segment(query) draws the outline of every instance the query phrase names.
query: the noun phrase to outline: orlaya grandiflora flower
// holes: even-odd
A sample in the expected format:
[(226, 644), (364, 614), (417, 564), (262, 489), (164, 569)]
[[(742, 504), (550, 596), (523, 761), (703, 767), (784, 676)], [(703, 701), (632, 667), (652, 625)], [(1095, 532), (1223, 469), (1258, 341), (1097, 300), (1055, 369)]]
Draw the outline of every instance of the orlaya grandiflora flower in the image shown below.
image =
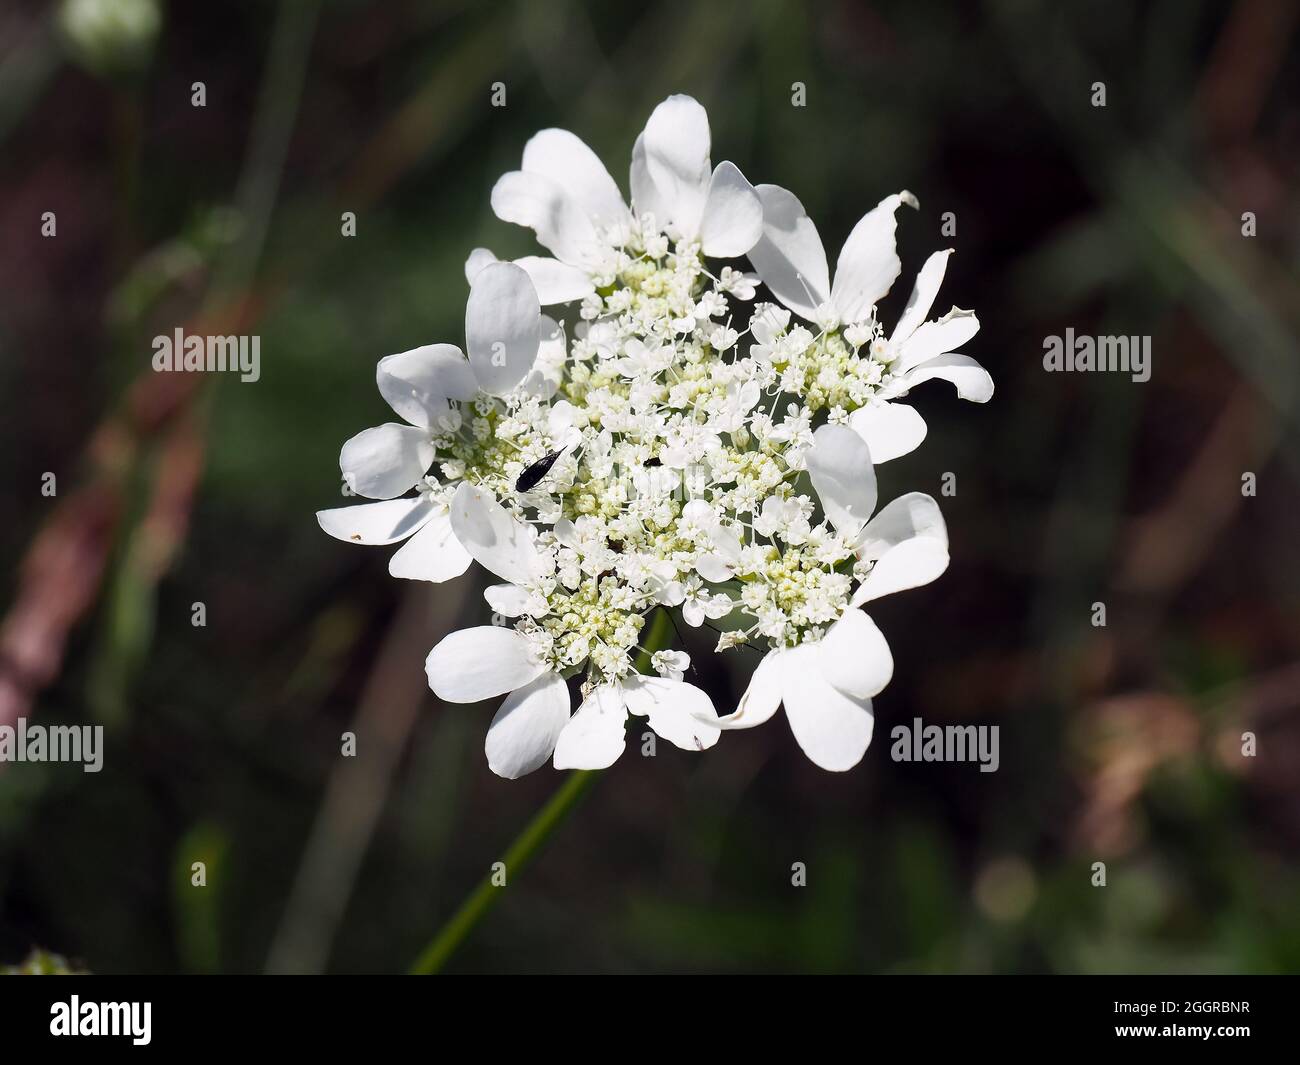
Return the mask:
[(860, 607), (884, 595), (929, 583), (948, 567), (947, 531), (935, 500), (917, 492), (897, 498), (872, 517), (876, 501), (876, 483), (869, 450), (858, 434), (843, 426), (828, 425), (818, 429), (807, 455), (808, 472), (830, 523), (838, 533), (853, 536), (861, 569), (871, 564), (843, 612), (819, 640), (770, 649), (761, 661), (735, 711), (717, 720), (721, 729), (744, 729), (764, 723), (783, 705), (794, 737), (811, 761), (826, 770), (845, 771), (858, 764), (871, 742), (874, 720), (871, 699), (886, 687), (893, 673), (893, 658), (882, 632)]
[[(553, 257), (531, 256), (515, 261), (532, 276), (543, 306), (585, 298), (595, 290), (594, 279), (610, 279), (618, 266), (618, 250), (641, 219), (650, 214), (658, 227), (675, 240), (698, 241), (705, 256), (733, 258), (749, 252), (762, 233), (763, 210), (756, 191), (730, 161), (711, 167), (711, 136), (706, 110), (691, 97), (674, 94), (656, 107), (634, 146), (630, 176), (632, 208), (627, 207), (618, 186), (596, 154), (580, 138), (563, 129), (544, 129), (527, 141), (520, 170), (504, 174), (491, 193), (492, 208), (500, 219), (531, 228)], [(497, 260), (489, 250), (475, 248), (466, 263), (466, 275), (471, 281), (483, 267)]]
[[(345, 442), (339, 459), (343, 476), (352, 492), (384, 502), (356, 505), (317, 512), (321, 529), (343, 541), (373, 545), (408, 542), (391, 557), (389, 569), (392, 576), (441, 582), (462, 574), (472, 560), (452, 530), (448, 511), (451, 489), (425, 478), (436, 456), (434, 438), (457, 431), (463, 422), (458, 405), (482, 396), (502, 397), (519, 388), (548, 394), (554, 390), (552, 348), (563, 355), (564, 341), (556, 323), (542, 316), (533, 284), (524, 269), (501, 262), (476, 276), (466, 306), (466, 357), (456, 345), (435, 343), (380, 359), (375, 372), (380, 393), (406, 424), (390, 423), (365, 430)], [(396, 499), (415, 487), (416, 495)]]
[[(438, 697), (448, 702), (473, 703), (506, 694), (488, 730), (485, 747), (490, 769), (511, 780), (538, 768), (550, 758), (557, 769), (600, 769), (613, 764), (624, 750), (628, 715), (645, 717), (655, 733), (679, 747), (692, 751), (710, 748), (720, 736), (712, 701), (702, 690), (676, 677), (644, 675), (630, 671), (615, 677), (604, 675), (584, 688), (587, 693), (574, 714), (563, 670), (545, 653), (545, 639), (535, 630), (489, 625), (453, 632), (434, 646), (425, 663), (430, 686)], [(548, 612), (546, 589), (554, 586), (555, 557), (530, 525), (517, 519), (486, 491), (462, 483), (451, 502), (450, 521), (457, 538), (478, 562), (508, 583), (487, 588), (485, 597), (494, 610), (508, 617), (542, 619)], [(678, 659), (659, 660), (671, 675), (683, 664)]]
[(764, 235), (749, 252), (750, 261), (779, 302), (799, 316), (828, 330), (844, 327), (846, 337), (867, 344), (863, 351), (889, 367), (889, 375), (870, 402), (850, 415), (849, 424), (867, 442), (877, 463), (914, 451), (927, 434), (925, 422), (912, 406), (891, 402), (925, 380), (942, 377), (954, 384), (961, 399), (985, 403), (993, 393), (992, 378), (974, 359), (954, 352), (979, 331), (975, 313), (955, 308), (938, 321), (925, 321), (943, 278), (951, 249), (933, 253), (920, 270), (906, 307), (892, 334), (886, 340), (875, 319), (875, 304), (889, 292), (902, 269), (895, 242), (896, 213), (900, 205), (919, 206), (907, 190), (888, 196), (858, 222), (843, 245), (832, 284), (825, 251), (816, 227), (795, 195), (777, 185), (756, 186), (764, 208)]

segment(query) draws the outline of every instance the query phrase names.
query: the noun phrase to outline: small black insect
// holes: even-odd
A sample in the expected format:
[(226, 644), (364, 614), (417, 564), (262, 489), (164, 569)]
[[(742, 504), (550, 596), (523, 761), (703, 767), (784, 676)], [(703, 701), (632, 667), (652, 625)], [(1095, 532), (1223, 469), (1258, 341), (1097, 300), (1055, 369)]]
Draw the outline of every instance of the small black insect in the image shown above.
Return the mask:
[(661, 459), (658, 456), (647, 459), (644, 464), (644, 467), (658, 467), (662, 465)]
[(559, 451), (551, 452), (526, 468), (520, 475), (514, 485), (517, 492), (527, 492), (534, 488), (549, 472), (562, 453), (563, 449)]

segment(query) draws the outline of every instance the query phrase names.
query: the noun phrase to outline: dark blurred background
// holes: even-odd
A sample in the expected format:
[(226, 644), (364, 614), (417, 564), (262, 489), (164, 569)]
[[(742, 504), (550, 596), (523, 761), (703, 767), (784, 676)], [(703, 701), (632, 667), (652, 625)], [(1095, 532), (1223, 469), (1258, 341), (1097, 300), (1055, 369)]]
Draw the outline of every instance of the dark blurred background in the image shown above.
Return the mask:
[[(481, 748), (492, 707), (441, 706), (427, 690), (421, 660), (443, 633), (486, 619), (479, 575), (441, 586), (391, 580), (385, 550), (353, 548), (324, 536), (312, 512), (342, 503), (336, 453), (346, 437), (389, 416), (373, 384), (377, 358), (427, 342), (462, 340), (465, 254), (480, 243), (505, 256), (532, 252), (531, 234), (493, 219), (487, 194), (536, 129), (559, 124), (590, 142), (625, 189), (630, 146), (654, 104), (671, 92), (693, 93), (710, 111), (715, 158), (798, 192), (834, 255), (854, 221), (889, 191), (912, 189), (923, 210), (899, 216), (903, 275), (885, 309), (892, 322), (928, 252), (957, 247), (936, 308), (975, 307), (983, 329), (968, 347), (998, 383), (987, 407), (963, 403), (941, 382), (913, 394), (931, 429), (920, 451), (880, 468), (882, 498), (957, 481), (945, 507), (954, 562), (941, 581), (873, 608), (898, 661), (866, 760), (850, 774), (825, 774), (804, 759), (783, 721), (727, 737), (707, 756), (628, 750), (455, 958), (453, 971), (1294, 971), (1300, 968), (1300, 595), (1297, 420), (1300, 107), (1297, 6), (1289, 0), (1126, 3), (511, 3), (8, 2), (0, 13), (0, 551), (0, 720), (106, 726), (105, 768), (30, 764), (0, 766), (0, 965), (42, 946), (96, 972), (402, 971), (560, 780), (549, 768), (512, 783), (490, 774)], [(261, 336), (261, 381), (152, 373), (150, 338), (175, 329)], [(1001, 726), (1001, 768), (891, 762), (889, 728), (914, 719)], [(1152, 336), (1153, 378), (1043, 372), (1043, 337), (1076, 332)], [(700, 661), (721, 710), (745, 683)], [(342, 732), (357, 732), (358, 757), (340, 758)], [(192, 862), (207, 863), (207, 888), (190, 887)], [(791, 863), (807, 863), (807, 888), (791, 887)], [(506, 85), (507, 107), (490, 107), (492, 82)], [(356, 212), (356, 236), (341, 236), (341, 212)]]

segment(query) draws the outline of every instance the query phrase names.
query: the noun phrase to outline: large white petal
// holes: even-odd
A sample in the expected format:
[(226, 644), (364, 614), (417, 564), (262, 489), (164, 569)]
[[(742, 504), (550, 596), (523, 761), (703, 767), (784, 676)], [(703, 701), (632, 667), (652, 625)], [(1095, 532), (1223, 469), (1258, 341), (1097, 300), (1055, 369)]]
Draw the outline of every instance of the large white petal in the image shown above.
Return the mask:
[(547, 671), (547, 663), (531, 659), (528, 643), (524, 636), (510, 628), (490, 625), (455, 631), (442, 639), (431, 651), (426, 660), (426, 672), (430, 687), (439, 698), (447, 702), (474, 703), (523, 687)]
[(613, 764), (624, 751), (627, 711), (620, 691), (614, 685), (603, 685), (596, 688), (582, 703), (560, 733), (555, 747), (553, 763), (556, 769), (603, 769)]
[(518, 520), (488, 492), (474, 485), (462, 483), (453, 497), (450, 507), (451, 524), (457, 538), (474, 559), (495, 575), (513, 584), (528, 585), (535, 581), (541, 573), (541, 558), (532, 527)]
[(525, 270), (534, 286), (539, 303), (544, 307), (583, 299), (595, 290), (590, 275), (582, 268), (564, 263), (554, 258), (535, 256), (529, 256), (514, 260), (514, 264)]
[(566, 682), (556, 674), (547, 673), (509, 695), (495, 714), (486, 736), (485, 749), (489, 766), (494, 773), (506, 779), (516, 779), (541, 767), (553, 755), (558, 737), (570, 720), (571, 702)]
[(882, 509), (863, 530), (860, 539), (860, 553), (863, 558), (876, 560), (872, 569), (852, 597), (851, 605), (855, 607), (885, 595), (930, 583), (945, 571), (949, 562), (946, 527), (934, 498), (922, 493), (910, 493), (892, 501)]
[(979, 322), (973, 311), (954, 308), (940, 320), (922, 323), (898, 350), (897, 360), (890, 369), (896, 374), (903, 373), (922, 363), (941, 355), (954, 352), (975, 335), (979, 329)]
[(507, 617), (518, 617), (525, 613), (532, 597), (527, 590), (516, 585), (508, 584), (492, 585), (484, 589), (484, 598), (493, 611)]
[(717, 714), (709, 697), (703, 690), (689, 683), (660, 677), (641, 676), (627, 679), (624, 683), (624, 697), (630, 713), (646, 716), (653, 731), (679, 748), (692, 751), (708, 749), (717, 742), (720, 732), (716, 724)]
[(871, 453), (863, 438), (847, 426), (826, 424), (813, 433), (813, 446), (808, 449), (806, 459), (809, 474), (827, 517), (836, 530), (845, 533), (855, 533), (866, 524), (876, 504), (877, 489)]
[(665, 226), (668, 220), (667, 208), (663, 198), (650, 175), (646, 158), (645, 139), (643, 133), (638, 135), (633, 149), (630, 170), (630, 184), (633, 208), (638, 218), (646, 214), (653, 215), (658, 226)]
[(346, 441), (340, 452), (340, 469), (345, 481), (354, 492), (372, 499), (390, 499), (403, 494), (421, 480), (432, 463), (435, 452), (428, 430), (408, 425), (388, 423), (362, 431)]
[(959, 354), (945, 354), (920, 364), (889, 383), (877, 394), (884, 398), (905, 394), (918, 384), (933, 378), (940, 378), (953, 383), (960, 398), (974, 402), (988, 402), (994, 391), (994, 384), (988, 372), (973, 358)]
[(810, 322), (816, 319), (818, 307), (829, 300), (830, 286), (826, 254), (815, 226), (796, 197), (786, 189), (765, 183), (756, 187), (764, 212), (763, 235), (748, 253), (751, 262), (763, 281), (781, 303)]
[(948, 542), (946, 526), (937, 502), (926, 493), (912, 492), (894, 499), (880, 510), (863, 529), (858, 542), (860, 556), (869, 560), (877, 559), (899, 544), (920, 537), (937, 540), (946, 550)]
[(700, 225), (701, 248), (706, 255), (722, 258), (738, 257), (749, 251), (763, 234), (764, 217), (763, 206), (754, 188), (734, 164), (724, 161), (714, 171), (708, 189)]
[(926, 436), (927, 426), (920, 414), (909, 405), (893, 402), (871, 401), (850, 416), (848, 424), (866, 442), (873, 462), (879, 464), (909, 453), (917, 448)]
[(781, 705), (783, 692), (783, 671), (782, 656), (786, 653), (780, 649), (772, 649), (765, 654), (752, 676), (750, 682), (735, 711), (718, 719), (716, 723), (718, 728), (725, 730), (750, 728), (768, 721)]
[(926, 318), (932, 306), (946, 271), (947, 261), (953, 249), (946, 249), (931, 254), (919, 272), (905, 308), (889, 340), (891, 345), (899, 345), (906, 341)]
[(567, 356), (567, 340), (563, 327), (550, 316), (542, 315), (540, 323), (540, 339), (537, 358), (533, 368), (519, 387), (526, 393), (548, 400), (557, 392), (563, 377), (564, 366)]
[(711, 138), (707, 114), (697, 101), (686, 95), (673, 95), (658, 105), (648, 119), (644, 132), (644, 143), (647, 171), (668, 214), (666, 221), (670, 221), (680, 236), (688, 239), (697, 237), (710, 179), (710, 154)]
[(464, 574), (471, 562), (471, 557), (455, 536), (447, 513), (443, 512), (434, 517), (399, 550), (390, 558), (389, 573), (394, 577), (440, 583)]
[(868, 699), (883, 690), (892, 678), (893, 668), (892, 654), (884, 636), (871, 618), (859, 610), (850, 608), (827, 632), (823, 639), (816, 645), (821, 673), (829, 683), (843, 693), (858, 699)]
[(915, 208), (918, 203), (913, 195), (905, 190), (887, 197), (859, 221), (846, 240), (839, 257), (831, 293), (831, 301), (840, 320), (849, 323), (865, 320), (876, 302), (888, 292), (901, 269), (895, 242), (896, 220), (895, 213), (901, 204), (906, 203)]
[(925, 585), (937, 579), (948, 568), (949, 558), (947, 548), (938, 542), (927, 538), (918, 538), (893, 548), (879, 559), (852, 597), (851, 605), (856, 607), (889, 594)]
[(858, 764), (870, 744), (874, 722), (870, 699), (855, 699), (833, 687), (820, 672), (817, 645), (802, 645), (787, 651), (783, 657), (783, 688), (787, 719), (798, 744), (813, 763), (829, 771), (845, 771)]
[(416, 496), (319, 511), (316, 515), (320, 527), (328, 534), (340, 540), (370, 545), (386, 545), (405, 539), (419, 530), (433, 515), (436, 505), (425, 497)]
[(465, 262), (464, 271), (467, 283), (472, 283), (474, 279), (482, 269), (491, 264), (500, 261), (493, 252), (486, 248), (478, 247), (471, 251)]
[(445, 432), (452, 427), (442, 419), (451, 412), (447, 400), (465, 401), (475, 397), (477, 389), (474, 373), (459, 348), (450, 344), (432, 344), (382, 358), (377, 364), (376, 377), (379, 391), (395, 412), (413, 425)]
[(598, 238), (591, 219), (561, 184), (541, 174), (515, 171), (502, 175), (491, 192), (491, 205), (497, 216), (503, 220), (533, 229), (539, 242), (560, 260), (573, 265), (584, 265), (598, 252)]
[(734, 564), (718, 553), (697, 557), (695, 568), (698, 574), (706, 581), (713, 583), (721, 583), (730, 579), (734, 574)]
[[(539, 256), (524, 256), (512, 262), (526, 271), (537, 292), (539, 302), (543, 307), (583, 299), (595, 290), (587, 270), (571, 265), (554, 258)], [(475, 248), (465, 262), (465, 277), (470, 284), (485, 267), (501, 261), (487, 248)]]
[(540, 338), (540, 306), (536, 291), (526, 271), (512, 263), (496, 263), (487, 266), (474, 278), (466, 308), (466, 337), (469, 359), (479, 386), (487, 393), (498, 396), (506, 394), (525, 378), (535, 362)]
[(552, 128), (539, 131), (526, 144), (523, 155), (522, 170), (543, 175), (565, 188), (591, 220), (602, 228), (629, 221), (629, 213), (618, 187), (597, 155), (577, 136), (566, 130)]

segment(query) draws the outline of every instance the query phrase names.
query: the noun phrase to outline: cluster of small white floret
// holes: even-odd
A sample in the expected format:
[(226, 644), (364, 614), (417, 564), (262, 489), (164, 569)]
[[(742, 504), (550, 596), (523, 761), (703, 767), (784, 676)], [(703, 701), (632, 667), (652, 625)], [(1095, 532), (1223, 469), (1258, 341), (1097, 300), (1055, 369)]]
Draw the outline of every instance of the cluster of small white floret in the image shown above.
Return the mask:
[[(484, 593), (507, 637), (475, 630), (452, 635), (429, 655), (430, 684), (444, 697), (462, 702), (513, 691), (488, 737), (489, 762), (505, 776), (526, 772), (554, 753), (556, 767), (607, 765), (615, 731), (602, 716), (630, 714), (648, 714), (652, 727), (682, 747), (709, 747), (721, 730), (763, 721), (784, 698), (798, 740), (818, 764), (845, 769), (866, 749), (857, 716), (823, 736), (796, 720), (802, 684), (821, 683), (870, 719), (870, 700), (893, 671), (887, 644), (858, 607), (879, 595), (933, 579), (948, 561), (942, 520), (929, 496), (904, 496), (876, 515), (874, 465), (919, 445), (925, 426), (912, 408), (893, 402), (918, 381), (944, 376), (968, 399), (988, 399), (982, 368), (952, 350), (978, 327), (969, 311), (924, 323), (949, 253), (932, 255), (892, 336), (879, 322), (875, 304), (898, 272), (893, 214), (911, 195), (890, 196), (863, 220), (844, 247), (833, 289), (817, 233), (793, 196), (774, 186), (751, 186), (731, 163), (709, 166), (707, 120), (696, 102), (676, 96), (658, 107), (633, 153), (631, 210), (590, 150), (564, 131), (544, 130), (526, 148), (523, 169), (505, 176), (492, 194), (498, 216), (532, 227), (554, 256), (504, 263), (480, 248), (465, 265), (472, 288), (466, 318), (468, 360), (452, 345), (431, 345), (380, 361), (379, 389), (408, 424), (369, 429), (346, 444), (340, 464), (349, 487), (385, 502), (321, 513), (322, 526), (340, 538), (383, 544), (410, 537), (389, 568), (398, 576), (444, 581), (477, 560), (505, 581)], [(717, 632), (718, 653), (748, 645), (764, 651), (765, 691), (750, 690), (735, 713), (719, 719), (708, 698), (683, 680), (692, 665), (686, 652), (644, 646), (647, 621), (656, 610)], [(584, 702), (571, 719), (555, 684), (580, 676)], [(824, 668), (794, 667), (804, 649), (825, 642)], [(747, 254), (756, 270), (717, 262)], [(636, 663), (643, 654), (657, 682), (648, 682)], [(763, 282), (779, 302), (757, 299)], [(541, 307), (565, 306), (553, 319)]]

